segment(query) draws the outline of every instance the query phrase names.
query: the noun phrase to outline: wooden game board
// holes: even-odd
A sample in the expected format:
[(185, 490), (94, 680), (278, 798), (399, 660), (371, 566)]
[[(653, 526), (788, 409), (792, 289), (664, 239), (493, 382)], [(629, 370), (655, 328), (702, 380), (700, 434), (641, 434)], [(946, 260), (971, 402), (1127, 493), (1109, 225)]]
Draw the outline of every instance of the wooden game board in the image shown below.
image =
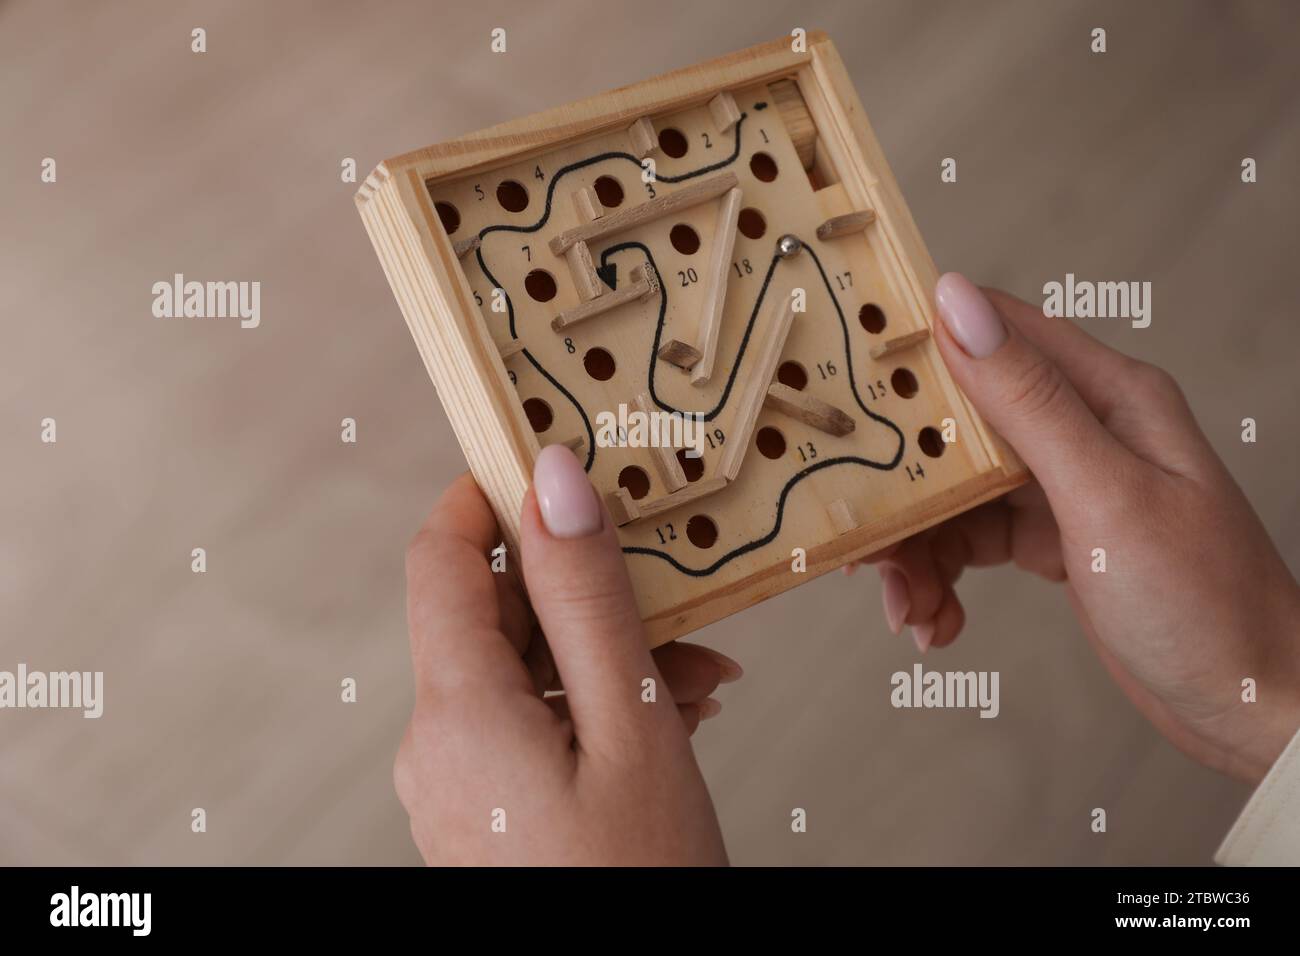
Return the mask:
[[(561, 442), (574, 450), (610, 508), (652, 643), (662, 643), (894, 542), (1012, 488), (1027, 477), (1019, 459), (984, 424), (948, 377), (932, 341), (934, 267), (833, 45), (813, 32), (803, 53), (784, 39), (383, 162), (357, 191), (356, 204), (472, 470), (497, 515), (508, 548), (516, 548), (520, 505), (541, 445)], [(678, 448), (602, 445), (599, 422), (628, 411), (700, 414), (700, 459)]]

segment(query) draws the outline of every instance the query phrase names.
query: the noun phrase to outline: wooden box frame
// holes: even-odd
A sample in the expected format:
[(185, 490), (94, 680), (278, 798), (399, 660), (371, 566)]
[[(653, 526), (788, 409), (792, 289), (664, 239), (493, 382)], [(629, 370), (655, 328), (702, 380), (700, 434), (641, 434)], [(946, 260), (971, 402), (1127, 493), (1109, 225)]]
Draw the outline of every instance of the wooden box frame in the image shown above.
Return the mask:
[[(870, 213), (874, 261), (882, 263), (895, 297), (914, 324), (908, 344), (922, 351), (928, 382), (938, 388), (926, 398), (954, 424), (961, 450), (960, 472), (934, 493), (914, 493), (895, 481), (880, 486), (891, 505), (860, 521), (851, 502), (831, 500), (825, 524), (803, 519), (807, 534), (794, 544), (805, 552), (806, 571), (794, 571), (790, 537), (743, 555), (725, 577), (692, 576), (633, 556), (629, 562), (651, 643), (658, 645), (872, 552), (1003, 493), (1025, 480), (1025, 469), (1008, 446), (992, 433), (948, 378), (932, 342), (924, 334), (935, 325), (931, 295), (938, 275), (835, 48), (825, 35), (815, 31), (806, 37), (806, 52), (795, 52), (788, 37), (595, 97), (386, 160), (369, 175), (355, 196), (358, 209), (476, 480), (494, 510), (509, 550), (517, 554), (519, 511), (541, 444), (528, 419), (461, 260), (466, 245), (452, 242), (440, 221), (431, 194), (438, 186), (615, 134), (625, 135), (636, 122), (710, 104), (720, 93), (793, 79), (815, 126), (817, 163), (828, 164), (838, 178), (837, 201)], [(724, 507), (736, 512), (765, 505), (731, 499)], [(906, 442), (900, 431), (900, 460)]]

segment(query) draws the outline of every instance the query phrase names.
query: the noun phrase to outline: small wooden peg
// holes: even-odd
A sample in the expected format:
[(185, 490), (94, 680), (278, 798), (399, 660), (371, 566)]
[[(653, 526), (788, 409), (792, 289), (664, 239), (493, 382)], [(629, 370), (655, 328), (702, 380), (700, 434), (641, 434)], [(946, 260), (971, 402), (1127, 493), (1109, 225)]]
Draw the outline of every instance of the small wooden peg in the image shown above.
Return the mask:
[(499, 346), (499, 353), (503, 362), (508, 362), (524, 349), (524, 342), (520, 339), (513, 339)]
[(874, 359), (880, 359), (916, 346), (926, 341), (931, 336), (928, 328), (912, 332), (886, 341), (871, 348), (869, 354)]
[(584, 225), (602, 217), (604, 213), (604, 207), (600, 202), (593, 188), (589, 186), (583, 186), (572, 194), (573, 203), (579, 224)]
[(860, 523), (851, 504), (846, 499), (837, 499), (830, 502), (826, 507), (827, 512), (833, 527), (838, 535), (843, 535), (859, 527)]
[(688, 370), (700, 360), (702, 354), (693, 346), (675, 339), (669, 339), (658, 351), (659, 358), (684, 370)]
[(626, 488), (619, 487), (606, 496), (606, 506), (616, 526), (622, 526), (636, 520), (640, 517), (639, 507)]
[(740, 112), (734, 99), (730, 93), (723, 91), (709, 101), (708, 107), (713, 123), (719, 132), (727, 132), (740, 118)]
[(453, 245), (453, 250), (459, 260), (464, 258), (464, 257), (478, 248), (480, 244), (480, 239), (477, 235), (469, 238), (456, 241)]
[(652, 121), (647, 117), (640, 117), (628, 128), (628, 133), (631, 140), (633, 154), (639, 159), (644, 158), (657, 148), (657, 141)]
[(830, 218), (817, 227), (816, 234), (820, 240), (829, 240), (860, 232), (876, 219), (876, 213), (872, 210), (861, 210)]
[(782, 384), (776, 383), (769, 386), (764, 406), (795, 418), (817, 429), (833, 436), (841, 437), (855, 431), (855, 420), (840, 409), (828, 403)]

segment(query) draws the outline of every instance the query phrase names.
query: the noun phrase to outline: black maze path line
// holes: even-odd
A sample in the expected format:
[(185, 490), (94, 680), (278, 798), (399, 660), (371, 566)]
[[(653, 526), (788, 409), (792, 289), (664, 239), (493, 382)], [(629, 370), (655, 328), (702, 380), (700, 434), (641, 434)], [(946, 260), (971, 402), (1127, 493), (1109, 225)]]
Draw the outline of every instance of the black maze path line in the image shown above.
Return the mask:
[[(544, 227), (551, 215), (554, 193), (560, 181), (568, 174), (608, 160), (626, 160), (641, 169), (641, 161), (631, 154), (618, 151), (611, 151), (580, 160), (563, 167), (553, 176), (548, 186), (542, 215), (535, 223), (525, 226), (505, 224), (489, 225), (480, 231), (476, 257), (481, 270), (493, 288), (501, 288), (506, 305), (511, 340), (518, 339), (512, 298), (490, 272), (484, 257), (484, 239), (493, 232), (533, 233)], [(525, 347), (522, 352), (528, 362), (572, 404), (581, 416), (587, 435), (588, 455), (583, 467), (589, 472), (594, 462), (596, 446), (590, 419), (578, 401)], [(726, 167), (735, 161), (740, 154), (742, 127), (747, 115), (743, 112), (735, 125), (734, 145), (731, 154), (718, 162), (678, 175), (655, 175), (655, 182), (674, 184)]]
[[(793, 487), (804, 478), (826, 467), (843, 464), (852, 464), (884, 471), (893, 470), (900, 464), (905, 448), (905, 438), (900, 428), (891, 420), (870, 410), (858, 391), (852, 360), (849, 328), (841, 306), (822, 264), (811, 245), (805, 243), (804, 248), (813, 259), (824, 287), (835, 308), (843, 336), (844, 362), (848, 370), (850, 387), (857, 405), (865, 415), (893, 431), (898, 442), (894, 456), (884, 462), (853, 456), (843, 456), (824, 460), (797, 473), (784, 485), (778, 499), (773, 527), (765, 534), (735, 548), (705, 568), (689, 568), (663, 550), (630, 546), (622, 548), (625, 554), (642, 554), (661, 558), (683, 573), (698, 577), (710, 576), (730, 561), (771, 542), (778, 535), (783, 519), (786, 500)], [(658, 278), (662, 299), (649, 363), (648, 382), (650, 394), (658, 407), (670, 412), (684, 412), (659, 399), (655, 391), (655, 376), (662, 333), (666, 317), (667, 287), (650, 250), (641, 243), (629, 242), (608, 248), (601, 258), (603, 267), (611, 254), (634, 249), (641, 251)], [(760, 291), (750, 315), (729, 376), (718, 405), (702, 415), (705, 421), (712, 421), (726, 404), (748, 344), (757, 317), (761, 310), (777, 263), (785, 260), (774, 254), (765, 274)]]
[(711, 564), (702, 568), (690, 568), (667, 553), (657, 549), (641, 547), (622, 547), (623, 553), (653, 556), (663, 559), (679, 571), (693, 577), (705, 577), (710, 576), (731, 561), (747, 553), (770, 543), (780, 532), (787, 498), (792, 489), (803, 479), (816, 472), (826, 468), (843, 464), (854, 464), (878, 470), (893, 470), (897, 465), (903, 451), (900, 444), (899, 454), (892, 463), (887, 464), (853, 456), (848, 456), (826, 459), (808, 467), (795, 474), (783, 487), (779, 495), (773, 527), (765, 535), (747, 542), (724, 554)]
[[(810, 243), (803, 246), (814, 261), (824, 287), (835, 309), (843, 336), (844, 362), (848, 370), (850, 389), (860, 410), (870, 419), (891, 429), (899, 441), (894, 455), (885, 462), (854, 456), (842, 456), (824, 460), (795, 473), (780, 491), (772, 528), (766, 533), (731, 550), (704, 568), (690, 568), (663, 550), (630, 546), (622, 548), (625, 554), (647, 555), (662, 559), (682, 573), (695, 577), (708, 577), (734, 559), (774, 541), (780, 530), (789, 493), (801, 480), (823, 469), (838, 465), (856, 465), (880, 471), (894, 470), (902, 460), (906, 441), (900, 428), (891, 420), (870, 410), (858, 391), (852, 360), (849, 328), (840, 303), (821, 262)], [(659, 349), (667, 314), (668, 288), (649, 248), (640, 242), (630, 241), (609, 247), (601, 255), (601, 270), (607, 268), (611, 256), (639, 250), (658, 279), (660, 306), (647, 371), (648, 390), (654, 403), (664, 411), (686, 413), (659, 399), (655, 386)], [(484, 259), (482, 239), (496, 231), (531, 233), (542, 229), (550, 217), (555, 190), (560, 180), (567, 174), (607, 160), (626, 160), (640, 168), (640, 162), (629, 153), (608, 152), (569, 164), (556, 173), (548, 186), (543, 214), (537, 222), (527, 226), (502, 224), (486, 226), (479, 234), (480, 243), (476, 253), (480, 268), (494, 288), (501, 288)], [(700, 413), (705, 421), (713, 421), (726, 405), (751, 338), (751, 334), (781, 257), (774, 254), (766, 271), (720, 399), (712, 409)], [(521, 354), (577, 409), (586, 430), (588, 453), (584, 468), (589, 471), (594, 463), (596, 446), (590, 417), (580, 401), (537, 360), (526, 347)], [(733, 164), (741, 150), (741, 121), (736, 124), (735, 148), (727, 159), (680, 175), (655, 177), (658, 182), (677, 183)], [(511, 338), (518, 339), (513, 302), (503, 288)]]

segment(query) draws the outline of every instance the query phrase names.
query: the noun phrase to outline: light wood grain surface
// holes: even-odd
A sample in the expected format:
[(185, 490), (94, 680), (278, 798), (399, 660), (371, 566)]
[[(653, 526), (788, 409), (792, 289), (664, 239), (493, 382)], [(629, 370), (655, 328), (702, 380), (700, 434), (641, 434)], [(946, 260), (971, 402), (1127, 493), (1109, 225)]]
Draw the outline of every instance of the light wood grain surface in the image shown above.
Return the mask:
[[(1300, 67), (1293, 50), (1300, 8), (1277, 3), (664, 3), (654, 4), (501, 4), (0, 4), (0, 424), (4, 520), (0, 543), (0, 666), (105, 671), (105, 715), (96, 722), (67, 711), (0, 711), (0, 863), (417, 863), (389, 774), (411, 701), (401, 573), (404, 542), (463, 461), (354, 210), (339, 162), (353, 156), (361, 174), (385, 157), (807, 27), (834, 37), (936, 261), (1032, 299), (1063, 275), (1153, 282), (1152, 327), (1095, 321), (1090, 328), (1112, 345), (1169, 368), (1294, 569), (1300, 566), (1295, 258)], [(927, 656), (926, 666), (1001, 671), (1001, 716), (891, 709), (888, 675), (913, 663), (916, 649), (884, 628), (875, 572), (822, 578), (701, 632), (700, 639), (740, 659), (747, 677), (721, 691), (724, 710), (695, 740), (736, 863), (1206, 863), (1247, 793), (1177, 754), (1134, 712), (1091, 655), (1059, 589), (999, 569), (969, 574), (959, 587), (971, 621), (956, 647)], [(174, 275), (262, 282), (262, 326), (245, 331), (231, 320), (153, 319), (150, 287)], [(1109, 53), (1089, 54), (1088, 30), (1107, 27)], [(951, 155), (960, 164), (957, 184), (941, 184), (938, 163)], [(339, 681), (351, 675), (360, 685), (357, 704), (339, 702)], [(510, 52), (490, 54), (488, 32), (506, 26)], [(1107, 807), (1109, 833), (1090, 833), (1089, 811)], [(1244, 416), (1259, 421), (1259, 444), (1238, 441)], [(1240, 183), (1241, 157), (1258, 160), (1260, 182)], [(808, 833), (790, 833), (790, 808), (808, 809)], [(192, 27), (207, 28), (209, 53), (189, 52)], [(341, 418), (358, 420), (358, 444), (339, 442)], [(39, 442), (42, 418), (58, 419), (58, 444)], [(191, 548), (207, 548), (208, 573), (190, 573)], [(207, 809), (208, 833), (190, 833), (191, 808)], [(58, 160), (58, 183), (39, 182), (45, 156)]]

